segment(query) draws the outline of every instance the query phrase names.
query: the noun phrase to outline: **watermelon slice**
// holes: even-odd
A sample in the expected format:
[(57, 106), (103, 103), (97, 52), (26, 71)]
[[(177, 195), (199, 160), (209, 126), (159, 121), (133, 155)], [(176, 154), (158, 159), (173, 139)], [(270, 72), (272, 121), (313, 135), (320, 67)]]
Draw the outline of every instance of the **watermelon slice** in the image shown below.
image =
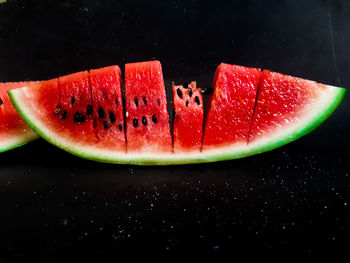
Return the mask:
[(16, 82), (0, 83), (0, 152), (2, 152), (18, 147), (38, 138), (38, 135), (30, 129), (17, 112), (13, 106), (7, 93), (9, 89), (10, 90), (25, 86), (29, 87), (34, 85), (39, 82), (32, 81), (30, 82)]
[(203, 100), (201, 90), (196, 88), (196, 82), (192, 81), (190, 84), (178, 85), (172, 85), (174, 106), (174, 128), (173, 132), (174, 144), (174, 153), (189, 152), (193, 151), (196, 152), (200, 152), (201, 148), (202, 133), (203, 121)]
[[(90, 74), (83, 72), (9, 91), (10, 99), (19, 113), (32, 129), (45, 139), (69, 152), (85, 158), (103, 162), (148, 165), (162, 165), (209, 162), (239, 158), (267, 151), (285, 144), (309, 132), (323, 122), (337, 107), (344, 97), (346, 90), (272, 72), (232, 65), (222, 64), (218, 67), (213, 81), (214, 91), (209, 101), (209, 111), (204, 126), (202, 151), (198, 151), (198, 141), (200, 137), (202, 98), (198, 95), (199, 105), (195, 99), (191, 113), (186, 106), (186, 100), (191, 98), (188, 89), (181, 88), (183, 101), (178, 94), (174, 96), (175, 111), (177, 116), (189, 116), (192, 112), (192, 118), (176, 117), (174, 125), (174, 153), (172, 146), (162, 70), (159, 61), (127, 64), (125, 74), (126, 121), (123, 118), (122, 97), (120, 89), (120, 70), (116, 66), (98, 70), (92, 70)], [(192, 122), (195, 127), (184, 132), (181, 127), (190, 127)], [(184, 137), (188, 132), (194, 136), (190, 139)], [(121, 132), (119, 128), (121, 123), (126, 123)], [(193, 82), (190, 89), (194, 90)]]
[(149, 61), (151, 62), (131, 63), (125, 65), (125, 97), (126, 101), (127, 147), (127, 153), (142, 154), (148, 153), (148, 155), (155, 154), (170, 153), (172, 148), (172, 142), (171, 138), (164, 82), (163, 78), (161, 65), (159, 61)]
[(257, 105), (255, 109), (249, 139), (249, 148), (255, 153), (265, 152), (286, 144), (310, 132), (327, 119), (342, 100), (346, 90), (344, 89), (325, 85), (312, 81), (268, 71), (264, 70), (261, 77), (259, 92), (257, 100)]

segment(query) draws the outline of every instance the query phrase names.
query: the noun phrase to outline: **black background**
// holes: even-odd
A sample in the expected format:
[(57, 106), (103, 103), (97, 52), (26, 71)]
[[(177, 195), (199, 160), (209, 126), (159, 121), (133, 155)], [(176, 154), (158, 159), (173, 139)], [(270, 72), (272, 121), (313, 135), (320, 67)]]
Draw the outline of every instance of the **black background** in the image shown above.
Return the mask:
[[(324, 124), (311, 134), (293, 143), (271, 152), (249, 158), (211, 164), (164, 167), (142, 167), (102, 164), (79, 159), (40, 140), (0, 155), (0, 262), (14, 262), (34, 259), (39, 262), (53, 262), (89, 260), (103, 262), (115, 262), (126, 256), (130, 259), (145, 259), (233, 261), (239, 258), (285, 262), (295, 260), (345, 262), (349, 259), (350, 210), (349, 101), (347, 96), (342, 105)], [(221, 62), (269, 69), (346, 88), (350, 86), (350, 1), (257, 1), (46, 1), (9, 1), (0, 4), (0, 81), (13, 81), (47, 79), (81, 70), (117, 64), (123, 68), (124, 63), (156, 59), (161, 60), (168, 94), (171, 80), (178, 82), (197, 80), (201, 88), (210, 86), (216, 66)]]

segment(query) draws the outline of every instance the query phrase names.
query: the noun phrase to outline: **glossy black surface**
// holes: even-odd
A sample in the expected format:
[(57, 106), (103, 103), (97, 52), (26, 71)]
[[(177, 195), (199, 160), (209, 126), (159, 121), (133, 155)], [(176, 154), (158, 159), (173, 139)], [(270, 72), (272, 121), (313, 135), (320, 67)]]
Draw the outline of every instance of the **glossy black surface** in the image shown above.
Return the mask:
[[(0, 155), (0, 262), (22, 262), (33, 259), (39, 262), (65, 262), (87, 260), (102, 262), (114, 262), (125, 256), (129, 259), (204, 260), (232, 262), (238, 258), (284, 262), (296, 260), (342, 262), (349, 260), (350, 209), (349, 100), (347, 96), (342, 105), (324, 124), (311, 134), (275, 151), (244, 159), (211, 164), (165, 167), (142, 167), (100, 164), (74, 157), (41, 140)], [(167, 89), (172, 81), (180, 83), (197, 80), (201, 88), (209, 88), (216, 66), (221, 62), (265, 68), (338, 86), (350, 87), (350, 1), (342, 1), (171, 1), (34, 1), (10, 1), (0, 4), (0, 81), (12, 81), (44, 79), (81, 70), (115, 64), (156, 59), (162, 62)]]

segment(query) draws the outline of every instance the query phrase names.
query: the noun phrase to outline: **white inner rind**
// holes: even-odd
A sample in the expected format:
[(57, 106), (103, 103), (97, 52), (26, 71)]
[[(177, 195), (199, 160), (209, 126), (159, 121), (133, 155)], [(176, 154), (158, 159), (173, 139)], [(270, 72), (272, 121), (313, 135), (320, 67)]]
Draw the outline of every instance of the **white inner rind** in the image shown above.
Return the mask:
[(250, 143), (237, 143), (224, 147), (220, 147), (202, 152), (176, 153), (162, 153), (150, 152), (130, 153), (118, 152), (104, 149), (98, 145), (88, 145), (80, 143), (73, 139), (67, 138), (51, 131), (40, 118), (37, 118), (26, 95), (26, 92), (30, 98), (30, 88), (26, 87), (13, 90), (9, 92), (12, 101), (17, 110), (30, 127), (46, 140), (55, 145), (77, 156), (102, 162), (127, 164), (150, 165), (163, 165), (176, 164), (199, 163), (233, 159), (240, 158), (271, 150), (288, 143), (304, 135), (314, 129), (326, 119), (335, 109), (342, 100), (345, 90), (332, 86), (328, 86), (321, 93), (319, 97), (314, 100), (314, 102), (305, 108), (300, 117), (300, 121), (291, 125), (278, 128), (269, 135), (262, 136)]
[(38, 138), (40, 137), (33, 131), (31, 130), (21, 130), (19, 131), (11, 131), (11, 134), (5, 136), (1, 136), (0, 148), (0, 152), (2, 152), (18, 147)]

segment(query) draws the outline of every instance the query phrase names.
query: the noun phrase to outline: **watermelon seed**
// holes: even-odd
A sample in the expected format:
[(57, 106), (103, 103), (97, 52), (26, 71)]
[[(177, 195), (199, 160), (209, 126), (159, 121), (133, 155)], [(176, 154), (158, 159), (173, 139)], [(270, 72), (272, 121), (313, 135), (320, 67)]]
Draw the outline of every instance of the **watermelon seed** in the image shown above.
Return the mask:
[(114, 113), (110, 111), (109, 114), (110, 122), (113, 123), (116, 121), (116, 118)]
[(178, 87), (177, 92), (178, 97), (182, 99), (182, 92)]
[(142, 97), (144, 98), (142, 99), (145, 105), (147, 105), (147, 101), (146, 97)]
[(108, 128), (108, 124), (106, 120), (105, 122), (104, 120), (103, 125), (104, 130), (107, 130)]
[[(59, 105), (58, 104), (54, 112), (55, 115), (59, 114), (61, 110)], [(0, 105), (1, 105), (1, 104), (0, 103)]]
[(77, 111), (74, 116), (74, 121), (77, 122), (82, 123), (86, 121), (86, 120), (85, 116), (81, 114)]
[(0, 97), (0, 105), (4, 104), (3, 103), (2, 99)]
[(134, 102), (136, 106), (137, 108), (138, 106), (138, 99), (136, 98), (135, 97)]
[(93, 127), (96, 128), (97, 126), (97, 121), (95, 117), (93, 120)]
[(133, 121), (133, 126), (136, 128), (138, 125), (138, 119), (134, 118)]
[(62, 115), (61, 114), (61, 119), (64, 120), (67, 118), (67, 111), (64, 111)]
[(160, 99), (157, 99), (157, 103), (159, 107), (160, 105)]
[(186, 101), (186, 107), (188, 107), (189, 103), (190, 102)]
[(193, 93), (191, 88), (188, 89), (189, 95), (191, 98)]
[(157, 118), (155, 114), (153, 114), (152, 116), (152, 120), (155, 124), (157, 122)]
[(195, 102), (199, 105), (200, 105), (200, 101), (198, 96), (195, 96)]
[(74, 94), (71, 98), (71, 104), (74, 105), (75, 101), (75, 99)]
[(87, 112), (87, 116), (88, 116), (92, 115), (93, 111), (93, 109), (92, 105), (88, 105), (87, 107), (86, 114)]
[(122, 124), (119, 124), (119, 129), (121, 132), (123, 127)]
[(147, 120), (145, 116), (142, 116), (142, 124), (146, 126), (147, 126)]
[(115, 102), (115, 103), (118, 107), (118, 99), (116, 97)]
[(105, 117), (105, 113), (104, 109), (100, 106), (98, 110), (98, 114), (99, 118), (103, 119)]

